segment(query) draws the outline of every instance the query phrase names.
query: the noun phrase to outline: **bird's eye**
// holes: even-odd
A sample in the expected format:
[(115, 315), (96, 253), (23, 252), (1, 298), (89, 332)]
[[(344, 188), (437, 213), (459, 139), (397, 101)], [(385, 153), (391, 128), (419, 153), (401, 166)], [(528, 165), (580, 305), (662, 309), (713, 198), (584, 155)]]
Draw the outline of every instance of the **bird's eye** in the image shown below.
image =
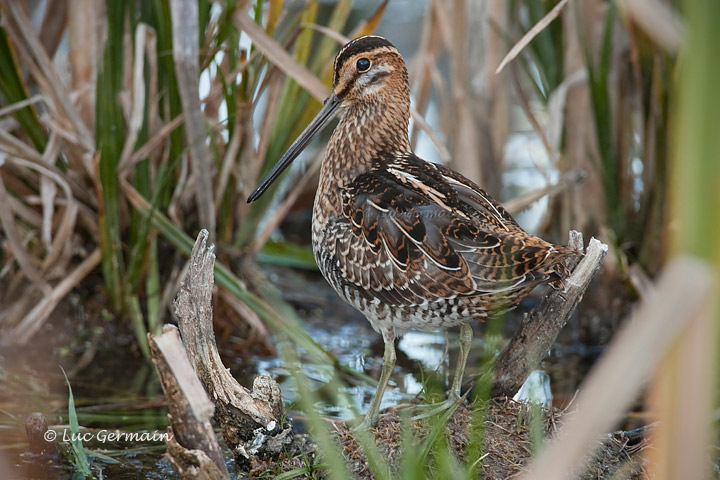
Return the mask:
[(360, 74), (361, 73), (368, 71), (371, 65), (371, 63), (369, 59), (363, 57), (363, 58), (358, 59), (356, 63), (357, 70)]

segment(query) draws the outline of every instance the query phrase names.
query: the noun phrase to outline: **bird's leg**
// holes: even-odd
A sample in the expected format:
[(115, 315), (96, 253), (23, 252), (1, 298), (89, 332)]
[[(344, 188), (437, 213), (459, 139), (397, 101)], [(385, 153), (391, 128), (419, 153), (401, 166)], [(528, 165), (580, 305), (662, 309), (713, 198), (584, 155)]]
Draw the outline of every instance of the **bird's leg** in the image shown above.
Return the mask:
[(366, 429), (374, 425), (377, 421), (379, 408), (387, 385), (396, 362), (396, 353), (394, 343), (394, 334), (387, 334), (383, 333), (384, 345), (384, 353), (381, 374), (375, 395), (369, 409), (361, 423), (354, 427), (354, 430)]
[(469, 324), (462, 324), (460, 328), (459, 343), (459, 356), (456, 367), (453, 381), (451, 386), (449, 395), (451, 400), (456, 400), (460, 398), (463, 376), (472, 342), (473, 338), (473, 331)]
[(452, 384), (447, 399), (439, 404), (429, 405), (430, 409), (411, 418), (414, 420), (418, 420), (432, 416), (440, 412), (447, 412), (449, 416), (451, 413), (450, 409), (453, 409), (458, 406), (462, 399), (461, 394), (461, 389), (464, 372), (466, 364), (473, 338), (473, 330), (467, 323), (460, 326), (459, 344), (460, 350)]

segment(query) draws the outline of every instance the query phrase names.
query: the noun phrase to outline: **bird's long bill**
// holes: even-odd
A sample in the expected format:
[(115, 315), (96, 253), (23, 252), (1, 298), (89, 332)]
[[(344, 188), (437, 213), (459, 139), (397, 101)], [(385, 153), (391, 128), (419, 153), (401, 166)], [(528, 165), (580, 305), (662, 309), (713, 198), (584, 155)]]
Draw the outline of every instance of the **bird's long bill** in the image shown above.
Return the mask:
[(258, 199), (291, 163), (304, 149), (310, 142), (334, 117), (338, 108), (341, 103), (340, 99), (333, 93), (326, 99), (322, 108), (301, 134), (292, 144), (283, 155), (277, 163), (250, 195), (248, 198), (248, 203), (252, 202)]

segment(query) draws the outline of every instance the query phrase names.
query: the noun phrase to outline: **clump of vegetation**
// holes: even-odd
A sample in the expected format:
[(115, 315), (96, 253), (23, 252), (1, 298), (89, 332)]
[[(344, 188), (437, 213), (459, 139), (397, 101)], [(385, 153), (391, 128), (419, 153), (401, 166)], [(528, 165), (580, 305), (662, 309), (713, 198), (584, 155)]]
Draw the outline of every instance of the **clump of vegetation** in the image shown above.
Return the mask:
[[(210, 228), (223, 260), (250, 258), (261, 251), (291, 202), (286, 198), (295, 198), (309, 175), (296, 171), (281, 193), (251, 208), (244, 201), (266, 165), (273, 162), (319, 106), (325, 88), (316, 78), (326, 76), (339, 41), (313, 28), (322, 12), (315, 1), (291, 12), (283, 8), (283, 2), (256, 2), (250, 10), (239, 9), (236, 2), (200, 2), (196, 6), (191, 2), (110, 2), (105, 11), (99, 6), (58, 16), (50, 6), (42, 13), (43, 29), (35, 29), (25, 8), (10, 1), (3, 4), (4, 25), (0, 39), (4, 75), (0, 82), (3, 123), (0, 148), (4, 155), (0, 193), (4, 237), (1, 302), (11, 306), (2, 320), (4, 343), (27, 343), (66, 294), (96, 279), (90, 275), (99, 266), (112, 315), (130, 320), (141, 350), (148, 354), (145, 332), (158, 332), (167, 315), (185, 255), (189, 254), (195, 232), (201, 227)], [(276, 317), (278, 297), (255, 297), (246, 288), (259, 274), (238, 280), (224, 267), (217, 272), (224, 295), (241, 299), (228, 303), (252, 330), (250, 334), (268, 342), (267, 317)], [(325, 23), (333, 31), (347, 30), (351, 2), (344, 0), (331, 9)], [(276, 247), (263, 253), (264, 260), (281, 262), (307, 258), (306, 249)], [(355, 29), (358, 34), (370, 32), (382, 14), (382, 8)], [(190, 60), (175, 50), (186, 36), (192, 38)], [(173, 18), (171, 9), (191, 8)], [(53, 55), (66, 63), (53, 63)]]

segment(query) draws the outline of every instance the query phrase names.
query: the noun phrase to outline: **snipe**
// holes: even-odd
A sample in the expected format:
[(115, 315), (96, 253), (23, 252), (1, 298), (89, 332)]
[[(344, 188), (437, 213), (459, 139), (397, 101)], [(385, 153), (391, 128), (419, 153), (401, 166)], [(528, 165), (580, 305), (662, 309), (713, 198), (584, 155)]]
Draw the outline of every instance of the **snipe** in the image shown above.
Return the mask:
[(319, 186), (313, 207), (312, 236), (314, 256), (323, 275), (341, 297), (363, 313), (376, 331), (382, 334), (385, 345), (382, 372), (377, 391), (362, 425), (371, 425), (377, 420), (379, 405), (396, 360), (394, 340), (411, 329), (433, 329), (460, 326), (460, 353), (449, 397), (457, 400), (473, 333), (468, 322), (485, 318), (490, 310), (512, 308), (538, 284), (550, 283), (558, 287), (566, 273), (561, 261), (578, 252), (570, 247), (553, 245), (524, 231), (499, 203), (471, 181), (447, 167), (422, 160), (412, 152), (409, 141), (410, 96), (407, 69), (401, 54), (388, 40), (377, 36), (366, 36), (351, 41), (341, 49), (335, 59), (332, 92), (319, 113), (247, 200), (255, 201), (326, 124), (339, 113), (340, 120), (331, 137), (321, 168)]

